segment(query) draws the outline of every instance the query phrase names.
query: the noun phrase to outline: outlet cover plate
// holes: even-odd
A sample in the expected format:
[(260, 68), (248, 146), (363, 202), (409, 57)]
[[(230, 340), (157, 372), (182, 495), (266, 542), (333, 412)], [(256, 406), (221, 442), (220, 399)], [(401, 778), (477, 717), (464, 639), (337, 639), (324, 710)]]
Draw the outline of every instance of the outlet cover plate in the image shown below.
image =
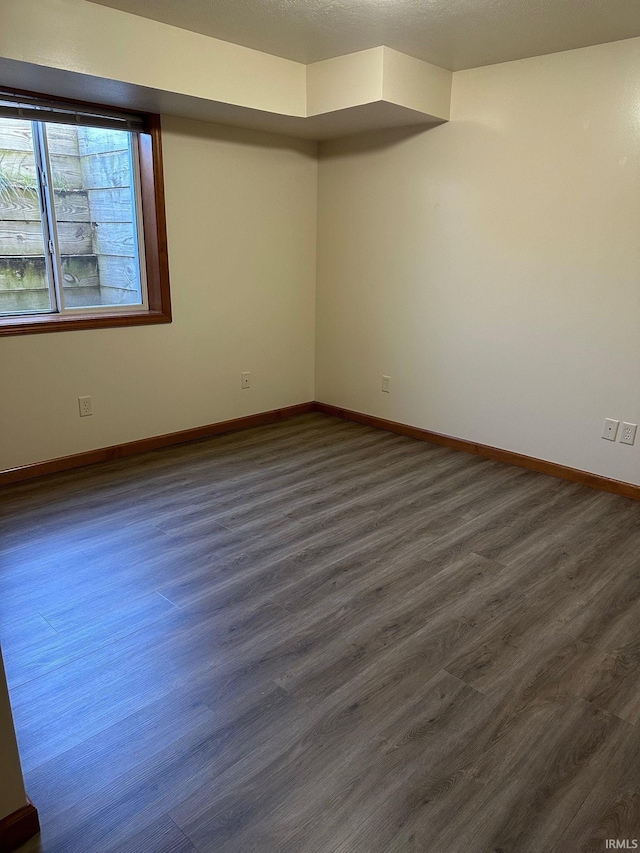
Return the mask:
[(622, 425), (621, 435), (619, 441), (624, 444), (633, 445), (635, 442), (638, 424), (634, 424), (623, 422)]
[(92, 401), (91, 396), (78, 397), (79, 411), (80, 417), (92, 416)]
[(614, 419), (606, 418), (602, 438), (611, 441), (615, 441), (619, 425), (619, 421)]

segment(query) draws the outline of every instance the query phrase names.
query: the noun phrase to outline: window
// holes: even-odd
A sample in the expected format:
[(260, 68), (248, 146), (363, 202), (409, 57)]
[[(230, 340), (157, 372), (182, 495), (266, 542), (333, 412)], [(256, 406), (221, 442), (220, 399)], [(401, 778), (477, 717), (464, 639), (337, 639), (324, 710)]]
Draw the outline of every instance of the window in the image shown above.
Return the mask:
[(170, 310), (159, 125), (159, 117), (0, 91), (0, 335), (170, 321)]

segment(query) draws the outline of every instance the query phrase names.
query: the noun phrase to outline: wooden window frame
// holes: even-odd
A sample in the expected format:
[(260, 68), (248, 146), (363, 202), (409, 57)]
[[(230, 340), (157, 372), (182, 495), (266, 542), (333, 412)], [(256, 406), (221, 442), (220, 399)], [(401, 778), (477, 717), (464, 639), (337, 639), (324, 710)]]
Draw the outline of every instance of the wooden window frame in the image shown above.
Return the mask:
[[(40, 314), (0, 317), (0, 337), (26, 334), (136, 326), (166, 323), (172, 322), (169, 274), (160, 115), (143, 113), (144, 129), (138, 136), (141, 199), (147, 288), (148, 310), (142, 311), (137, 308), (129, 313), (121, 309), (116, 313), (109, 313), (108, 309), (92, 315), (75, 316), (68, 314)], [(108, 106), (63, 98), (66, 104), (74, 103), (84, 107), (90, 106), (97, 111)], [(16, 94), (34, 95), (34, 92), (16, 92)]]

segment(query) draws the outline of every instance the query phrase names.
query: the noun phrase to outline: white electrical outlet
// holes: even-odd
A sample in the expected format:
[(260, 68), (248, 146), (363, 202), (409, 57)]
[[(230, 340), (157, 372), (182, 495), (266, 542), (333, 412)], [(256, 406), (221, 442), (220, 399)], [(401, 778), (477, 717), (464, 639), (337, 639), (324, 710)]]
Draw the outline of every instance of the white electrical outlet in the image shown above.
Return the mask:
[(382, 375), (382, 383), (381, 390), (386, 393), (390, 393), (391, 376)]
[(81, 417), (92, 416), (92, 400), (91, 396), (78, 397), (79, 413)]
[(637, 430), (637, 424), (634, 424), (623, 422), (622, 427), (621, 435), (619, 441), (624, 444), (631, 445), (635, 443), (636, 434)]
[(242, 372), (241, 377), (241, 388), (246, 389), (250, 388), (250, 372)]

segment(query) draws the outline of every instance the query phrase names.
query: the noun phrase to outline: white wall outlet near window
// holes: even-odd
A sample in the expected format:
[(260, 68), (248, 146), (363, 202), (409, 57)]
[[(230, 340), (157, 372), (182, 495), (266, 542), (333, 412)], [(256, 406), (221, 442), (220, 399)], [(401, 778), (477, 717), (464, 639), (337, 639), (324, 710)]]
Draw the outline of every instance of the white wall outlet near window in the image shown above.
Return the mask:
[(381, 390), (386, 393), (390, 393), (391, 377), (384, 375), (382, 377), (382, 383)]
[(606, 418), (602, 438), (611, 441), (615, 441), (619, 425), (619, 421), (617, 420)]
[(246, 389), (250, 388), (250, 372), (241, 372), (241, 388)]
[(79, 411), (80, 417), (92, 416), (92, 400), (91, 396), (78, 397)]
[(619, 441), (624, 444), (633, 445), (635, 441), (637, 430), (637, 424), (634, 424), (623, 422), (622, 425), (621, 435)]

